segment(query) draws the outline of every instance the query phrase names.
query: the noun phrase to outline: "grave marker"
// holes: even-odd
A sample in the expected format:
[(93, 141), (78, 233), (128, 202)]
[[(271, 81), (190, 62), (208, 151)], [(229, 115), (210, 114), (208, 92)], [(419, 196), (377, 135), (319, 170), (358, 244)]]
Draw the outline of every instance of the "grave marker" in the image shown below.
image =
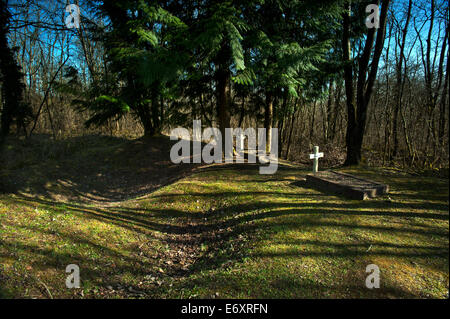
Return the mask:
[(313, 159), (313, 172), (315, 175), (318, 171), (318, 162), (319, 158), (323, 157), (324, 155), (323, 153), (319, 153), (319, 146), (314, 146), (314, 153), (312, 154), (310, 154), (310, 159)]

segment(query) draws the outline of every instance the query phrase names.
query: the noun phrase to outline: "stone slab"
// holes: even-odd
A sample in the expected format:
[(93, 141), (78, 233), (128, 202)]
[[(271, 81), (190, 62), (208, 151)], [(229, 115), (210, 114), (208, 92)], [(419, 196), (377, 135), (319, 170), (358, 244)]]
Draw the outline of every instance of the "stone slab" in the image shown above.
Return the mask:
[(364, 200), (382, 195), (388, 193), (389, 189), (388, 185), (375, 182), (352, 175), (340, 172), (329, 170), (331, 171), (322, 171), (315, 174), (307, 174), (306, 179), (307, 183), (325, 191), (333, 192), (351, 199)]

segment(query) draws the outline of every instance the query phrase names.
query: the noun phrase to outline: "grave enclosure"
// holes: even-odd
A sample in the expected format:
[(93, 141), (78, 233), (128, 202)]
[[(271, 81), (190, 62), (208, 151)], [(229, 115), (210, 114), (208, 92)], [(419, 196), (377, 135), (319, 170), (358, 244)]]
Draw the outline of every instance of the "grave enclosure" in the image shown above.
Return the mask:
[(388, 193), (389, 189), (388, 185), (383, 184), (364, 179), (359, 177), (344, 173), (331, 170), (318, 172), (318, 158), (323, 157), (323, 153), (319, 153), (319, 146), (314, 146), (314, 154), (310, 154), (310, 159), (314, 159), (313, 168), (313, 173), (306, 176), (307, 183), (314, 187), (319, 189), (322, 191), (335, 193), (351, 199), (364, 200), (386, 194)]

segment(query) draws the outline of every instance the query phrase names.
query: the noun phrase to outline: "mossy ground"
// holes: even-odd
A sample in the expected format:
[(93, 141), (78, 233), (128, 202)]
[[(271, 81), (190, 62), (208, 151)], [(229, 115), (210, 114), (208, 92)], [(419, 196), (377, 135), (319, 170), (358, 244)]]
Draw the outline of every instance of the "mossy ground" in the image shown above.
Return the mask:
[[(294, 166), (282, 166), (275, 175), (259, 175), (257, 165), (212, 165), (144, 195), (137, 191), (121, 200), (88, 202), (67, 197), (63, 200), (42, 191), (46, 182), (43, 177), (27, 184), (27, 192), (19, 186), (13, 191), (0, 195), (0, 296), (6, 298), (342, 298), (448, 298), (449, 272), (449, 228), (448, 179), (415, 176), (383, 168), (353, 168), (344, 171), (388, 184), (391, 190), (389, 196), (363, 201), (349, 200), (310, 188), (303, 180), (309, 170)], [(26, 169), (50, 166), (49, 162), (31, 163), (19, 168), (2, 168), (0, 176), (19, 176), (22, 180), (37, 179), (36, 175), (25, 178)], [(381, 272), (380, 289), (369, 289), (365, 287), (366, 267), (369, 263), (378, 265)], [(66, 269), (70, 263), (80, 266), (81, 289), (66, 289)], [(104, 158), (125, 144), (109, 147), (87, 144), (80, 152)], [(82, 162), (82, 155), (71, 152), (56, 161), (70, 166)], [(111, 169), (133, 170), (133, 162), (112, 158)], [(58, 178), (52, 178), (49, 188), (54, 194), (58, 189)], [(42, 187), (33, 196), (33, 188), (40, 183)], [(66, 186), (70, 176), (64, 174)], [(100, 179), (91, 187), (99, 187)]]

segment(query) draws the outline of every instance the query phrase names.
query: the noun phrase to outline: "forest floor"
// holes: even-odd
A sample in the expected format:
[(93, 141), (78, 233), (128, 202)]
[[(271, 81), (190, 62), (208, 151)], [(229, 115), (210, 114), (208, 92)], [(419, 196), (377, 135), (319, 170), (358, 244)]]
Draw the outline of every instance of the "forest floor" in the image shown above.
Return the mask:
[[(448, 298), (449, 280), (449, 178), (415, 176), (388, 168), (357, 168), (340, 170), (388, 184), (390, 188), (390, 195), (365, 201), (349, 200), (311, 188), (303, 180), (310, 169), (285, 162), (274, 175), (259, 175), (258, 165), (242, 164), (201, 166), (172, 164), (169, 160), (170, 141), (165, 137), (148, 140), (132, 140), (91, 136), (49, 143), (44, 136), (29, 142), (9, 140), (1, 154), (0, 181), (0, 297), (9, 298)], [(71, 263), (80, 267), (81, 289), (66, 289), (66, 267)], [(380, 289), (366, 289), (366, 267), (374, 263), (380, 268)]]

